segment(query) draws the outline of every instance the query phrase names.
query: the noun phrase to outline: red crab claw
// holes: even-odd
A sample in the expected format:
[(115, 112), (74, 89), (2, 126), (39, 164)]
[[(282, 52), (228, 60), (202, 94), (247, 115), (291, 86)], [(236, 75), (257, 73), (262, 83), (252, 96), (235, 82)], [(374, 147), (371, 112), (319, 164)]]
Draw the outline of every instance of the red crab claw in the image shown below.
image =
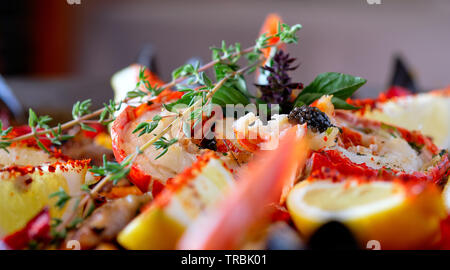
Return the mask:
[(232, 249), (238, 247), (255, 225), (264, 224), (273, 209), (267, 206), (279, 203), (282, 192), (292, 184), (293, 175), (303, 168), (308, 155), (308, 147), (304, 136), (298, 136), (299, 126), (290, 129), (280, 142), (279, 147), (275, 150), (267, 152), (256, 157), (241, 174), (240, 179), (235, 189), (230, 191), (218, 207), (196, 220), (186, 231), (178, 244), (178, 249)]
[[(158, 96), (153, 99), (151, 103), (143, 103), (137, 107), (127, 106), (117, 117), (113, 123), (111, 129), (112, 147), (114, 155), (117, 161), (121, 162), (129, 155), (133, 152), (138, 143), (137, 136), (131, 132), (136, 127), (135, 123), (140, 123), (148, 120), (160, 112), (163, 103), (174, 101), (180, 98), (183, 93), (166, 88)], [(136, 161), (133, 164), (129, 176), (130, 180), (134, 184), (143, 192), (147, 192), (150, 186), (154, 195), (155, 195), (163, 188), (163, 184), (157, 179), (153, 179), (150, 173), (144, 169), (145, 165)], [(154, 87), (164, 85), (164, 82), (160, 80), (157, 76), (148, 69), (144, 69), (144, 76), (150, 85)], [(129, 67), (133, 76), (133, 80), (132, 85), (136, 84), (139, 80), (139, 73), (142, 66), (135, 64)], [(142, 91), (147, 91), (143, 85)], [(134, 147), (126, 147), (127, 144)]]
[[(260, 31), (260, 35), (266, 33), (267, 36), (272, 36), (278, 33), (278, 28), (279, 24), (283, 22), (281, 18), (278, 14), (272, 13), (268, 15), (267, 16), (264, 22)], [(270, 47), (262, 49), (262, 51), (266, 59), (270, 59), (269, 58), (273, 49), (273, 47)], [(273, 37), (268, 40), (267, 44), (269, 45), (273, 45), (277, 43), (280, 39), (279, 37)]]
[[(268, 36), (272, 36), (278, 33), (278, 25), (283, 22), (281, 18), (278, 14), (272, 13), (267, 16), (262, 26), (260, 31), (260, 35), (265, 34)], [(262, 66), (267, 65), (270, 61), (272, 56), (275, 54), (278, 49), (284, 49), (285, 46), (279, 45), (277, 48), (273, 47), (269, 47), (261, 49), (262, 52), (266, 60), (260, 65)], [(281, 39), (278, 37), (273, 37), (268, 40), (267, 45), (274, 45)], [(257, 69), (256, 74), (256, 81), (259, 83), (263, 83), (261, 76), (259, 69)]]

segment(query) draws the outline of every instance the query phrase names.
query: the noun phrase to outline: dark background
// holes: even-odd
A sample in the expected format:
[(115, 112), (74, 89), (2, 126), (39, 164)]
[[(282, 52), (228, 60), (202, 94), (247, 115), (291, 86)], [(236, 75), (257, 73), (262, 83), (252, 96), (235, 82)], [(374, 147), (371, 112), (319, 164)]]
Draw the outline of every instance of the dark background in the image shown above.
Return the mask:
[(418, 85), (423, 89), (439, 88), (450, 84), (450, 0), (381, 0), (382, 5), (369, 5), (366, 0), (280, 0), (276, 1), (260, 0), (229, 0), (225, 1), (203, 0), (192, 1), (96, 0), (81, 0), (81, 5), (70, 5), (64, 0), (1, 0), (0, 5), (0, 72), (25, 106), (32, 106), (43, 112), (69, 110), (75, 100), (91, 97), (98, 105), (112, 95), (109, 80), (112, 74), (135, 61), (141, 49), (147, 44), (152, 44), (157, 54), (157, 66), (163, 79), (169, 79), (171, 70), (182, 64), (190, 57), (197, 56), (206, 61), (210, 59), (209, 46), (220, 44), (221, 40), (229, 42), (240, 42), (244, 48), (253, 43), (267, 13), (278, 12), (288, 24), (301, 23), (304, 27), (300, 32), (300, 44), (288, 48), (289, 52), (298, 58), (302, 66), (295, 72), (295, 80), (308, 83), (319, 73), (327, 71), (343, 72), (368, 78), (368, 84), (359, 92), (359, 96), (374, 96), (385, 88), (390, 78), (394, 54), (402, 55), (414, 72)]

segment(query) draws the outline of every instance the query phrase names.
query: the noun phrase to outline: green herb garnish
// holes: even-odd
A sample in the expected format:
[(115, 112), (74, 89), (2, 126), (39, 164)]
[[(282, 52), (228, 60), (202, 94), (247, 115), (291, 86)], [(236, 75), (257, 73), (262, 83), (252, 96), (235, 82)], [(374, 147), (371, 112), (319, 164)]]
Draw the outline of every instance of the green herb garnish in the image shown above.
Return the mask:
[(71, 198), (61, 186), (59, 189), (60, 190), (49, 195), (49, 198), (57, 197), (58, 199), (54, 206), (59, 207), (57, 208), (62, 209)]
[(366, 80), (360, 77), (356, 77), (351, 75), (333, 72), (319, 74), (308, 86), (307, 85), (297, 97), (294, 103), (296, 107), (304, 105), (309, 105), (324, 95), (333, 95), (332, 102), (336, 109), (347, 109), (351, 110), (358, 108), (349, 104), (345, 100), (350, 97), (357, 90), (366, 83)]

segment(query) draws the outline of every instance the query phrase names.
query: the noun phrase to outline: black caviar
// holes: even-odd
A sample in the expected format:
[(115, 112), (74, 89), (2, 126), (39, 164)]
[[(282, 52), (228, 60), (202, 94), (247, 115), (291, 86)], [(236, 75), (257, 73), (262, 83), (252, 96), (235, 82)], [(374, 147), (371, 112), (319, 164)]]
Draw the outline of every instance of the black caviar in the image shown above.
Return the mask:
[(290, 123), (295, 124), (302, 124), (307, 123), (308, 128), (315, 132), (319, 131), (321, 133), (325, 131), (330, 127), (333, 127), (328, 117), (325, 113), (321, 111), (317, 108), (304, 105), (300, 107), (295, 107), (289, 114), (288, 118)]

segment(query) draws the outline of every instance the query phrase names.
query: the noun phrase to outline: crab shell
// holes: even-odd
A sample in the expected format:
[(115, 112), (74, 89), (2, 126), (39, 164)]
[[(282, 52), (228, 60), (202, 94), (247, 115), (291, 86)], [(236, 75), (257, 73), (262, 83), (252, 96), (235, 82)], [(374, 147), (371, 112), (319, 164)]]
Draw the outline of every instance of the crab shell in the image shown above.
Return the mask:
[[(144, 103), (137, 107), (127, 106), (117, 117), (113, 123), (111, 128), (112, 148), (115, 157), (118, 162), (122, 161), (131, 153), (127, 153), (123, 150), (122, 145), (125, 139), (122, 135), (123, 134), (123, 130), (127, 124), (133, 121), (145, 112), (152, 110), (160, 110), (162, 104), (168, 101), (179, 99), (182, 95), (182, 93), (173, 91), (171, 89), (165, 88), (158, 96), (147, 103)], [(133, 183), (143, 192), (147, 192), (151, 183), (152, 193), (155, 195), (163, 189), (164, 185), (157, 179), (152, 180), (152, 177), (139, 168), (138, 164), (133, 163), (131, 170), (128, 177), (132, 183)], [(147, 69), (144, 69), (144, 75), (146, 79), (152, 86), (159, 85), (164, 85), (164, 82), (158, 78), (158, 76)], [(135, 64), (131, 66), (136, 74), (135, 80), (136, 84), (139, 80), (139, 71), (142, 66)], [(145, 87), (141, 87), (141, 91), (146, 91)]]
[[(425, 172), (421, 172), (417, 171), (412, 173), (408, 173), (389, 169), (382, 169), (380, 170), (368, 167), (366, 164), (356, 164), (337, 150), (323, 150), (312, 153), (311, 160), (311, 173), (314, 177), (323, 178), (333, 176), (338, 177), (353, 175), (358, 176), (373, 177), (380, 176), (386, 179), (398, 178), (404, 180), (416, 180), (432, 182), (437, 184), (441, 184), (442, 180), (447, 178), (450, 172), (450, 163), (448, 155), (442, 155), (439, 161), (430, 169)], [(395, 127), (399, 132), (403, 139), (410, 143), (414, 143), (421, 145), (433, 155), (439, 155), (439, 148), (427, 137), (416, 131), (410, 131), (399, 127)], [(347, 112), (340, 111), (336, 111), (336, 117), (344, 120), (352, 124), (374, 129), (380, 128), (382, 123), (380, 122), (359, 117)], [(359, 134), (349, 129), (343, 129), (344, 145), (347, 140), (357, 142)]]
[[(164, 90), (152, 104), (144, 103), (137, 107), (127, 106), (118, 116), (111, 127), (112, 149), (117, 162), (122, 162), (130, 153), (126, 153), (122, 146), (126, 138), (122, 135), (125, 127), (144, 113), (151, 110), (160, 110), (162, 102), (177, 99), (180, 97), (181, 92), (173, 92), (169, 90)], [(159, 179), (152, 179), (152, 176), (146, 173), (141, 169), (140, 169), (138, 164), (133, 163), (129, 176), (130, 181), (137, 186), (143, 192), (147, 192), (151, 183), (152, 191), (155, 194), (162, 190), (163, 185)]]
[[(401, 99), (406, 96), (413, 96), (419, 94), (413, 94), (406, 89), (400, 87), (394, 86), (389, 89), (385, 92), (380, 93), (377, 98), (357, 99), (353, 99), (349, 98), (345, 101), (350, 104), (361, 108), (357, 112), (364, 115), (367, 110), (371, 110), (375, 108), (379, 108), (382, 104), (393, 100), (397, 100)], [(450, 86), (446, 87), (448, 88), (434, 90), (427, 93), (434, 96), (443, 97), (450, 97)]]

